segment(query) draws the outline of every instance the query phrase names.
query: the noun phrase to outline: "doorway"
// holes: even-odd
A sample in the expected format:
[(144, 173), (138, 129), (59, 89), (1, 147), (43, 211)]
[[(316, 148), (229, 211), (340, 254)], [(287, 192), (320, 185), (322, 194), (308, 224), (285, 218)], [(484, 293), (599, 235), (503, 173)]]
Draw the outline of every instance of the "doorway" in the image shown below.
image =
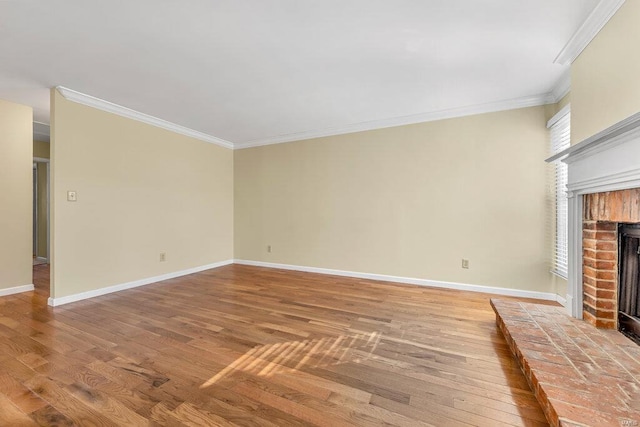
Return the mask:
[(32, 241), (34, 265), (36, 265), (37, 251), (38, 244), (37, 237), (37, 226), (38, 216), (37, 218), (38, 181), (37, 165), (34, 161), (33, 166), (33, 185), (32, 198), (33, 206), (32, 221), (33, 225), (32, 234)]
[(35, 157), (33, 164), (33, 265), (48, 264), (50, 256), (49, 231), (49, 209), (49, 159)]

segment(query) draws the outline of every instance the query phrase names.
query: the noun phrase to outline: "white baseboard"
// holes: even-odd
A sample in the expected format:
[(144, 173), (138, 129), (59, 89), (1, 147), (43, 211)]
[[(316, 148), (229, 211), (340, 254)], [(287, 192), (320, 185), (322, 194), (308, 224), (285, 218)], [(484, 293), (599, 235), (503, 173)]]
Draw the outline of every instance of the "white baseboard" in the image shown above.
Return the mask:
[(54, 307), (82, 300), (134, 288), (162, 281), (195, 273), (228, 265), (233, 264), (233, 260), (227, 260), (221, 262), (209, 264), (184, 270), (179, 271), (125, 283), (106, 287), (63, 297), (48, 299), (48, 305)]
[(41, 257), (39, 256), (35, 258), (39, 261), (44, 261), (48, 263), (48, 259), (45, 257)]
[(34, 285), (32, 284), (27, 284), (29, 285), (25, 285), (14, 287), (4, 289), (0, 289), (0, 297), (5, 296), (11, 295), (19, 293), (33, 291), (34, 289)]
[[(321, 268), (236, 259), (224, 261), (166, 274), (80, 293), (63, 297), (48, 299), (48, 305), (54, 307), (99, 296), (134, 288), (219, 267), (232, 264), (236, 264), (281, 269), (315, 273), (374, 280), (409, 284), (450, 289), (494, 294), (554, 301), (566, 306), (566, 300), (560, 296), (552, 293), (477, 285), (395, 276), (367, 273)], [(33, 284), (18, 287), (0, 290), (0, 296), (7, 295), (34, 290)]]
[(556, 301), (564, 307), (567, 307), (566, 302), (567, 302), (566, 299), (559, 295), (556, 295)]
[(494, 294), (553, 301), (558, 301), (559, 296), (554, 293), (550, 293), (509, 288), (504, 288), (479, 285), (459, 283), (395, 276), (337, 270), (323, 268), (302, 266), (236, 259), (233, 263), (245, 265), (281, 269), (324, 274), (391, 282), (395, 282), (409, 284), (450, 289)]

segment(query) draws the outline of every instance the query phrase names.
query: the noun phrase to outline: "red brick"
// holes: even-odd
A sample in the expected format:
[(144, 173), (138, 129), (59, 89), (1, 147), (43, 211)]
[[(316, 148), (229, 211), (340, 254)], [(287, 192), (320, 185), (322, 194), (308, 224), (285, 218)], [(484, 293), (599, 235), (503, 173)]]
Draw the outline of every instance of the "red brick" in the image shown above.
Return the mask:
[(617, 251), (617, 242), (607, 241), (597, 241), (596, 245), (596, 249), (606, 251)]
[(596, 227), (598, 231), (616, 231), (617, 233), (617, 223), (615, 222), (596, 222)]
[(596, 283), (596, 289), (600, 290), (604, 290), (613, 291), (617, 290), (617, 281), (613, 280), (597, 280)]
[(583, 271), (583, 284), (591, 286), (595, 288), (597, 283), (595, 277), (591, 277), (590, 275), (585, 275)]
[(589, 313), (595, 318), (597, 318), (597, 313), (595, 308), (588, 304), (586, 304), (583, 300), (583, 309), (584, 311)]
[(617, 312), (612, 310), (603, 310), (605, 309), (596, 308), (596, 311), (595, 316), (600, 320), (614, 320), (616, 317)]
[(622, 207), (622, 201), (621, 192), (617, 191), (612, 192), (608, 192), (605, 197), (604, 203), (607, 208), (608, 212), (606, 218), (609, 219), (619, 219), (622, 215), (623, 210)]
[(597, 219), (606, 219), (610, 218), (609, 213), (609, 209), (607, 201), (605, 195), (599, 195), (597, 199)]
[(586, 283), (583, 283), (583, 293), (591, 296), (595, 299), (598, 295), (598, 290), (596, 287)]
[(585, 310), (584, 312), (583, 310), (583, 319), (589, 323), (594, 326), (596, 326), (596, 321), (597, 319), (592, 314)]
[(596, 298), (611, 299), (616, 299), (616, 294), (617, 294), (615, 290), (610, 290), (600, 289), (600, 288), (596, 290)]
[(617, 327), (616, 321), (614, 320), (596, 319), (595, 325), (597, 328), (606, 329), (616, 329)]
[(608, 241), (616, 241), (617, 239), (617, 232), (613, 231), (598, 231), (594, 234), (596, 234), (596, 238), (597, 240)]
[(591, 211), (594, 210), (590, 207), (592, 206), (585, 206), (585, 209), (583, 215), (583, 221), (591, 221), (595, 220), (594, 213)]
[(583, 279), (584, 317), (586, 321), (600, 328), (616, 328), (617, 319), (618, 235), (618, 222), (629, 222), (636, 223), (640, 222), (640, 188), (635, 189), (591, 194), (584, 196), (583, 227)]
[(615, 312), (615, 311), (617, 307), (617, 301), (612, 300), (598, 299), (596, 305), (597, 308), (601, 310), (610, 310)]
[(599, 270), (608, 270), (613, 271), (615, 272), (617, 268), (616, 262), (614, 261), (601, 261), (599, 259), (596, 263), (596, 268)]
[(589, 293), (584, 293), (583, 298), (583, 304), (588, 305), (593, 308), (595, 308), (598, 306), (598, 302), (596, 299), (595, 295), (587, 294)]
[(587, 258), (596, 259), (598, 254), (594, 249), (586, 248), (584, 248), (583, 251), (583, 258)]
[(596, 278), (599, 279), (608, 281), (612, 281), (616, 280), (616, 274), (615, 272), (607, 271), (596, 271)]
[(601, 251), (590, 251), (595, 253), (595, 258), (598, 260), (606, 260), (613, 261), (617, 260), (617, 252), (611, 251), (605, 251), (599, 250)]
[(595, 278), (597, 279), (597, 275), (598, 271), (591, 267), (584, 265), (583, 266), (583, 275), (586, 276), (590, 277)]

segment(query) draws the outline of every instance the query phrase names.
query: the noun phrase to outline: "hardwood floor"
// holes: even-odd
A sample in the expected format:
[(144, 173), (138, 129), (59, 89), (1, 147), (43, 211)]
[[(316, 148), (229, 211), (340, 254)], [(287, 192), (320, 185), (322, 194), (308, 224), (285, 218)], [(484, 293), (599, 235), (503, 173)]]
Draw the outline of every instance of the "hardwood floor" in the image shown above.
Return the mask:
[(18, 426), (39, 425), (123, 426), (136, 425), (309, 425), (330, 426), (353, 425), (441, 426), (458, 425), (493, 426), (503, 425), (528, 426), (547, 425), (541, 410), (495, 324), (489, 295), (233, 265), (51, 309), (47, 305), (48, 267), (37, 266), (36, 291), (0, 298), (0, 425)]

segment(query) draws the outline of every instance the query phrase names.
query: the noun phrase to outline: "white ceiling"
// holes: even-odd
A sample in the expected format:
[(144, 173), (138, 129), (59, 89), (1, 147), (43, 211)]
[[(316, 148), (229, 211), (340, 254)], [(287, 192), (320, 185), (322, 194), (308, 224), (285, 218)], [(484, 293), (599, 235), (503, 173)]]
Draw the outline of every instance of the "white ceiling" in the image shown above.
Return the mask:
[(278, 141), (358, 127), (373, 128), (406, 121), (419, 121), (446, 111), (470, 111), (477, 106), (524, 102), (542, 104), (569, 69), (553, 61), (600, 1), (596, 0), (226, 0), (135, 0), (88, 2), (84, 0), (4, 0), (0, 2), (0, 98), (34, 106), (34, 121), (49, 123), (49, 88), (60, 85), (242, 146), (263, 141)]

